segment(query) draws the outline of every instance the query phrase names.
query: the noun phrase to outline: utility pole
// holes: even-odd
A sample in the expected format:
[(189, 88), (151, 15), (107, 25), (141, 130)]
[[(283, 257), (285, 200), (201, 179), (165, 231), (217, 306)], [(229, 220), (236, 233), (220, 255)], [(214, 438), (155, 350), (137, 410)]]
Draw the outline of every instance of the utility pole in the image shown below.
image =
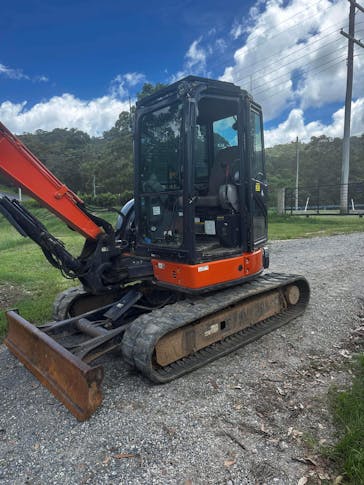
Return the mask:
[(94, 174), (93, 176), (93, 196), (95, 199), (96, 195), (96, 178)]
[(349, 173), (350, 151), (350, 134), (351, 112), (353, 73), (353, 63), (354, 43), (364, 48), (364, 44), (354, 37), (355, 35), (355, 9), (357, 8), (364, 13), (364, 8), (353, 0), (347, 0), (350, 2), (349, 21), (349, 32), (347, 33), (341, 29), (340, 33), (348, 39), (347, 77), (345, 105), (344, 131), (342, 155), (342, 169), (340, 193), (340, 211), (343, 215), (348, 212), (348, 189)]
[(295, 196), (295, 210), (298, 211), (298, 198), (299, 194), (298, 190), (299, 180), (299, 140), (297, 135), (296, 140), (296, 177)]

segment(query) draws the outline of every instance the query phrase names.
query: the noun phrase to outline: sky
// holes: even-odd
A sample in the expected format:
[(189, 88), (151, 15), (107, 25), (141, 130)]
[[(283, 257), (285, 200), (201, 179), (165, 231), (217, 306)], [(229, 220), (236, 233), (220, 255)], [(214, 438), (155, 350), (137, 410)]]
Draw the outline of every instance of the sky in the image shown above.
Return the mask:
[[(218, 0), (148, 0), (120, 1), (114, 0), (13, 0), (2, 5), (0, 20), (0, 120), (16, 134), (59, 128), (77, 128), (97, 137), (113, 126), (120, 112), (128, 109), (144, 82), (170, 83), (190, 74), (230, 81), (248, 90), (263, 107), (266, 147), (294, 141), (297, 135), (304, 143), (314, 136), (342, 137), (346, 80), (347, 39), (340, 33), (341, 28), (348, 32), (349, 1), (345, 0), (260, 0), (256, 1)], [(352, 135), (364, 133), (364, 49), (355, 45), (352, 115)], [(356, 38), (364, 40), (364, 13), (356, 11)]]

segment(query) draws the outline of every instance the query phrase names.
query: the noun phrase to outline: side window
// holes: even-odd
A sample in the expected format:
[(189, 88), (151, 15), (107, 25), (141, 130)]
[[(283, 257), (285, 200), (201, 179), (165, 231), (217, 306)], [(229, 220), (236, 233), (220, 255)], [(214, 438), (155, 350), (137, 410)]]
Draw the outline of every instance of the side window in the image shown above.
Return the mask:
[(214, 149), (215, 156), (219, 150), (229, 147), (237, 146), (238, 142), (236, 124), (236, 116), (232, 116), (218, 120), (213, 123)]
[(256, 179), (260, 179), (264, 178), (265, 173), (264, 169), (263, 156), (262, 135), (261, 122), (261, 115), (251, 110), (251, 126), (253, 142), (253, 149), (252, 172), (252, 177)]
[(141, 119), (140, 130), (141, 128), (140, 139), (140, 170), (141, 174), (140, 179), (140, 190), (142, 193), (149, 192), (160, 192), (168, 190), (182, 190), (181, 168), (182, 164), (180, 127), (182, 122), (182, 104), (173, 104), (166, 107), (146, 113)]

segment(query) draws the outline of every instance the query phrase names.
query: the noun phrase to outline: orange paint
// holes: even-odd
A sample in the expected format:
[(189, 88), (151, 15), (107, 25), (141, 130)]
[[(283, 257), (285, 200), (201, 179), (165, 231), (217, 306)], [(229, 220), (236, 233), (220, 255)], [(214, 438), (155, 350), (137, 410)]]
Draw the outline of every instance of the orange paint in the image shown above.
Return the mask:
[(66, 186), (61, 183), (27, 148), (22, 142), (18, 139), (0, 122), (0, 172), (8, 177), (18, 186), (22, 188), (64, 221), (68, 225), (83, 235), (88, 238), (96, 239), (103, 231), (82, 210), (77, 204), (82, 204), (82, 200)]
[(219, 284), (242, 279), (245, 277), (251, 276), (263, 270), (263, 250), (260, 249), (251, 253), (244, 253), (240, 256), (216, 261), (205, 262), (194, 265), (181, 264), (174, 262), (156, 259), (152, 259), (154, 275), (158, 281), (181, 287), (192, 289), (199, 289)]

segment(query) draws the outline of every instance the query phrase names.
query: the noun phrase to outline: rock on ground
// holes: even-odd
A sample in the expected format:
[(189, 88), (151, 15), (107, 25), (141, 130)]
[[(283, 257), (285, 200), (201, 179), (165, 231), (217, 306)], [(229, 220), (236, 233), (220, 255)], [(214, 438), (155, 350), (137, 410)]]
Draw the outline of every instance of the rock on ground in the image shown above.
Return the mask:
[(297, 484), (302, 477), (309, 477), (314, 484), (332, 473), (312, 449), (317, 443), (327, 443), (334, 438), (327, 403), (327, 391), (334, 382), (339, 387), (347, 384), (349, 379), (343, 364), (356, 348), (351, 333), (363, 323), (364, 249), (364, 232), (350, 235), (271, 242), (271, 270), (306, 275), (311, 285), (311, 302), (304, 316), (242, 349), (174, 382), (157, 387), (131, 370), (115, 355), (105, 359), (104, 404), (88, 422), (79, 423), (9, 353), (4, 346), (0, 347), (0, 482), (4, 484), (118, 484), (175, 484), (225, 483), (230, 484)]

